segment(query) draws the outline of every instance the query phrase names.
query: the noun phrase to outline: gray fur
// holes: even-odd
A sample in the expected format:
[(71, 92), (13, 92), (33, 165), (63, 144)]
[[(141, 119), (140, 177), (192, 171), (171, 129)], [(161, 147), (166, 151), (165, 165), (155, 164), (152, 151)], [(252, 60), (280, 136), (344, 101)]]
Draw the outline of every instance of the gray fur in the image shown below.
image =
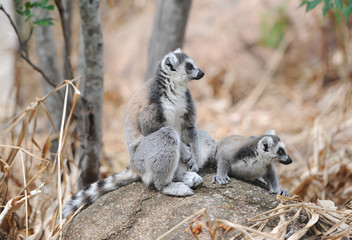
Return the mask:
[[(191, 188), (199, 185), (202, 181), (201, 177), (195, 173), (190, 174), (190, 171), (198, 172), (200, 159), (200, 151), (198, 131), (196, 127), (196, 111), (193, 100), (187, 85), (189, 81), (202, 78), (204, 74), (201, 70), (196, 67), (192, 59), (191, 59), (179, 49), (168, 54), (159, 62), (155, 77), (151, 79), (143, 86), (143, 90), (138, 94), (133, 96), (127, 108), (125, 122), (125, 134), (126, 142), (130, 155), (130, 167), (137, 172), (145, 184), (149, 185), (153, 183), (158, 190), (165, 194), (180, 196), (192, 195), (193, 192)], [(147, 91), (146, 97), (142, 98), (140, 94)], [(135, 103), (139, 104), (138, 108)]]
[(125, 111), (125, 138), (130, 157), (130, 167), (115, 177), (109, 177), (99, 182), (94, 183), (76, 194), (67, 202), (62, 215), (67, 216), (84, 204), (89, 205), (102, 195), (125, 185), (141, 179), (147, 185), (153, 185), (161, 192), (168, 195), (185, 196), (194, 194), (192, 188), (197, 187), (204, 180), (195, 172), (208, 160), (208, 155), (214, 155), (212, 150), (202, 150), (200, 143), (206, 143), (204, 147), (210, 147), (211, 137), (206, 133), (202, 133), (200, 142), (196, 124), (196, 109), (187, 84), (190, 80), (197, 80), (203, 77), (204, 73), (198, 68), (190, 58), (179, 49), (164, 56), (159, 63), (154, 77), (146, 82), (130, 99)]
[(226, 184), (230, 181), (230, 177), (233, 177), (245, 180), (258, 180), (261, 182), (266, 182), (270, 190), (270, 194), (288, 195), (287, 190), (282, 190), (280, 189), (276, 173), (274, 167), (274, 162), (279, 162), (285, 164), (290, 164), (292, 161), (290, 157), (285, 150), (285, 146), (273, 130), (267, 132), (263, 135), (258, 137), (257, 136), (245, 137), (237, 135), (232, 135), (221, 140), (217, 145), (216, 155), (217, 165), (217, 174), (213, 178), (213, 183), (217, 182), (222, 185)]
[(131, 171), (127, 168), (121, 172), (110, 176), (104, 179), (91, 184), (86, 187), (87, 188), (82, 189), (72, 196), (70, 200), (66, 202), (64, 207), (62, 213), (63, 218), (65, 218), (70, 214), (75, 211), (81, 206), (85, 204), (85, 208), (95, 202), (98, 198), (107, 193), (116, 189), (134, 182), (140, 180), (139, 176)]

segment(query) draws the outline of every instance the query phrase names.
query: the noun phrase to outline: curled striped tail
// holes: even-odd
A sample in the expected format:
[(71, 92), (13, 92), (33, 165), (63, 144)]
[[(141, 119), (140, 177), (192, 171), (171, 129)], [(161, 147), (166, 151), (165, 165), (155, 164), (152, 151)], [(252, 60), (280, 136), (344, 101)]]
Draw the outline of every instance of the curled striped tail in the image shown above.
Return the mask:
[(63, 209), (62, 214), (63, 218), (65, 218), (85, 203), (85, 208), (92, 204), (100, 197), (105, 194), (109, 192), (117, 189), (121, 187), (132, 183), (140, 180), (141, 178), (135, 173), (131, 169), (126, 168), (122, 172), (114, 174), (102, 180), (93, 183), (82, 189), (72, 196), (70, 200), (67, 201)]

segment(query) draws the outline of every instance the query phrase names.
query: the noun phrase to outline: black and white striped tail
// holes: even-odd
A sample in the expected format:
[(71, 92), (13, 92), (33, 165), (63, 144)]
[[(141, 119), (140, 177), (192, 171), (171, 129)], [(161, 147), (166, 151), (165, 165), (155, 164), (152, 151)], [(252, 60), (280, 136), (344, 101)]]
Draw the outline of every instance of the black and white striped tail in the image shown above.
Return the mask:
[(105, 194), (109, 192), (117, 189), (121, 187), (140, 180), (140, 178), (137, 174), (126, 168), (122, 172), (114, 174), (102, 180), (95, 182), (90, 185), (79, 191), (74, 195), (71, 198), (65, 205), (63, 209), (62, 214), (63, 218), (65, 218), (70, 214), (75, 211), (81, 206), (85, 203), (85, 208), (92, 204), (100, 197)]

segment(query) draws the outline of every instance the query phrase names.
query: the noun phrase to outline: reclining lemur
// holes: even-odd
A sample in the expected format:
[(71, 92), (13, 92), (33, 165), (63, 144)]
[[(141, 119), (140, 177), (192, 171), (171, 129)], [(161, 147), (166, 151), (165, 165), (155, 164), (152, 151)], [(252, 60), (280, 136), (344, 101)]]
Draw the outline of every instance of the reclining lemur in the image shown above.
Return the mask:
[(292, 162), (291, 157), (287, 154), (284, 143), (275, 134), (275, 130), (271, 130), (260, 136), (245, 137), (237, 135), (233, 135), (222, 139), (217, 145), (216, 153), (217, 169), (216, 176), (213, 177), (213, 183), (217, 182), (222, 185), (228, 184), (230, 177), (233, 177), (245, 180), (257, 180), (268, 185), (271, 194), (288, 195), (288, 191), (280, 189), (276, 173), (274, 167), (274, 162), (278, 162), (286, 165)]

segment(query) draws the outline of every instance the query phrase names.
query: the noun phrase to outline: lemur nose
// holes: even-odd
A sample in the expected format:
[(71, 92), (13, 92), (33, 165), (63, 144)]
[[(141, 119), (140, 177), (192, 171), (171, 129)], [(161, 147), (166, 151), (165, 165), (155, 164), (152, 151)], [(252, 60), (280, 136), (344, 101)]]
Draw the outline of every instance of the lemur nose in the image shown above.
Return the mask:
[(198, 80), (202, 78), (204, 76), (204, 72), (203, 71), (199, 69), (199, 71), (197, 75), (194, 79)]
[(279, 162), (285, 165), (291, 164), (292, 162), (292, 160), (290, 156), (288, 155), (286, 156), (288, 157), (285, 161), (281, 161)]

